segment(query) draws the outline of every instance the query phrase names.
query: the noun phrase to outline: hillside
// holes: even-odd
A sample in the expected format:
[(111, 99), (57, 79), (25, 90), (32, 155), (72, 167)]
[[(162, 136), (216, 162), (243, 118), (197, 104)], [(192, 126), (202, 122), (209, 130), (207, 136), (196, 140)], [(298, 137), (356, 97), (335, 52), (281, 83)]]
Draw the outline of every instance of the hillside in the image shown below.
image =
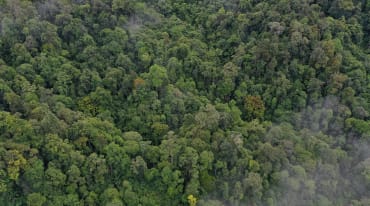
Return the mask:
[(0, 0), (0, 206), (59, 206), (188, 206), (370, 206), (370, 92), (370, 1), (364, 0), (158, 0)]

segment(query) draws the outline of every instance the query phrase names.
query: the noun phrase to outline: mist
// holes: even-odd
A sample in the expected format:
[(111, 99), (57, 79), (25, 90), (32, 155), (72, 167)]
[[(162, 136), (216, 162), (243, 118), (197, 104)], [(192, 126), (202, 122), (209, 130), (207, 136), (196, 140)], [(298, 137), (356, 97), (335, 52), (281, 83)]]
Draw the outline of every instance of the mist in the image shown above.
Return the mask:
[[(260, 201), (255, 204), (248, 203), (248, 191), (244, 194), (246, 201), (234, 201), (226, 200), (218, 195), (212, 194), (205, 198), (199, 201), (199, 205), (230, 206), (250, 205), (269, 206), (297, 206), (362, 205), (370, 205), (370, 199), (366, 198), (368, 194), (370, 183), (370, 143), (366, 136), (356, 134), (346, 123), (346, 119), (350, 114), (350, 109), (341, 103), (339, 98), (332, 96), (318, 101), (299, 112), (292, 115), (289, 122), (274, 122), (264, 136), (263, 141), (269, 143), (279, 148), (283, 148), (287, 158), (287, 162), (280, 167), (279, 171), (275, 171), (269, 175), (271, 184), (263, 187), (265, 191)], [(298, 149), (298, 143), (303, 144), (306, 150)], [(235, 183), (229, 182), (230, 187)], [(303, 153), (308, 150), (311, 153)]]

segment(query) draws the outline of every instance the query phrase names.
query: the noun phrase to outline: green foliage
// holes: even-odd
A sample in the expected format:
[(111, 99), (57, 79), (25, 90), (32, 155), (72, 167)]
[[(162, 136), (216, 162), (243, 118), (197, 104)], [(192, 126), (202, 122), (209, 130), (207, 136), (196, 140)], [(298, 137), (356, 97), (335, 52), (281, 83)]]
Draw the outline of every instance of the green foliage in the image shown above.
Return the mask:
[(148, 77), (151, 84), (154, 88), (158, 88), (163, 86), (167, 83), (168, 79), (167, 72), (166, 68), (158, 65), (154, 65), (149, 68), (149, 75)]
[(246, 96), (244, 100), (244, 108), (246, 112), (246, 115), (247, 119), (262, 118), (264, 114), (265, 108), (264, 104), (260, 96)]
[(32, 193), (27, 196), (27, 205), (30, 206), (43, 206), (45, 204), (46, 200), (46, 198), (42, 195), (38, 193)]
[(370, 30), (369, 1), (350, 0), (316, 1), (303, 0), (265, 1), (239, 0), (190, 1), (178, 0), (153, 1), (143, 0), (46, 1), (0, 0), (0, 205), (25, 205), (34, 206), (57, 205), (123, 205), (127, 206), (154, 205), (237, 205), (270, 206), (293, 205), (311, 206), (316, 205), (369, 205), (370, 169), (369, 159), (370, 131), (369, 36)]

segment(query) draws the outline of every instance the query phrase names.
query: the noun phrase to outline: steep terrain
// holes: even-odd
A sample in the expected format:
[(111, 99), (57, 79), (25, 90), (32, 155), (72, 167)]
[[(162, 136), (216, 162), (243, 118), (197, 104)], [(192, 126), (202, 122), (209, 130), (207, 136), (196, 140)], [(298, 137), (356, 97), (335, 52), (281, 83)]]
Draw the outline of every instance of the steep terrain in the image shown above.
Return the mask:
[(172, 206), (176, 205), (221, 206), (332, 206), (370, 206), (370, 59), (370, 0), (205, 0), (201, 1), (187, 0), (0, 0), (0, 205), (59, 206), (97, 205), (110, 206)]

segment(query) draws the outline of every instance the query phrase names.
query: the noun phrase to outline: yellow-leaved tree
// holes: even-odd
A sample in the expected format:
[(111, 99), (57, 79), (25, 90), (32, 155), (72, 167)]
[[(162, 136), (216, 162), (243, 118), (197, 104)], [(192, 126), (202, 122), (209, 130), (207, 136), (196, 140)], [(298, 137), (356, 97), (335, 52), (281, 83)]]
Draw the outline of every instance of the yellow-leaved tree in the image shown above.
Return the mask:
[(189, 206), (196, 206), (197, 201), (196, 197), (195, 197), (192, 195), (188, 195), (187, 199), (188, 199)]

